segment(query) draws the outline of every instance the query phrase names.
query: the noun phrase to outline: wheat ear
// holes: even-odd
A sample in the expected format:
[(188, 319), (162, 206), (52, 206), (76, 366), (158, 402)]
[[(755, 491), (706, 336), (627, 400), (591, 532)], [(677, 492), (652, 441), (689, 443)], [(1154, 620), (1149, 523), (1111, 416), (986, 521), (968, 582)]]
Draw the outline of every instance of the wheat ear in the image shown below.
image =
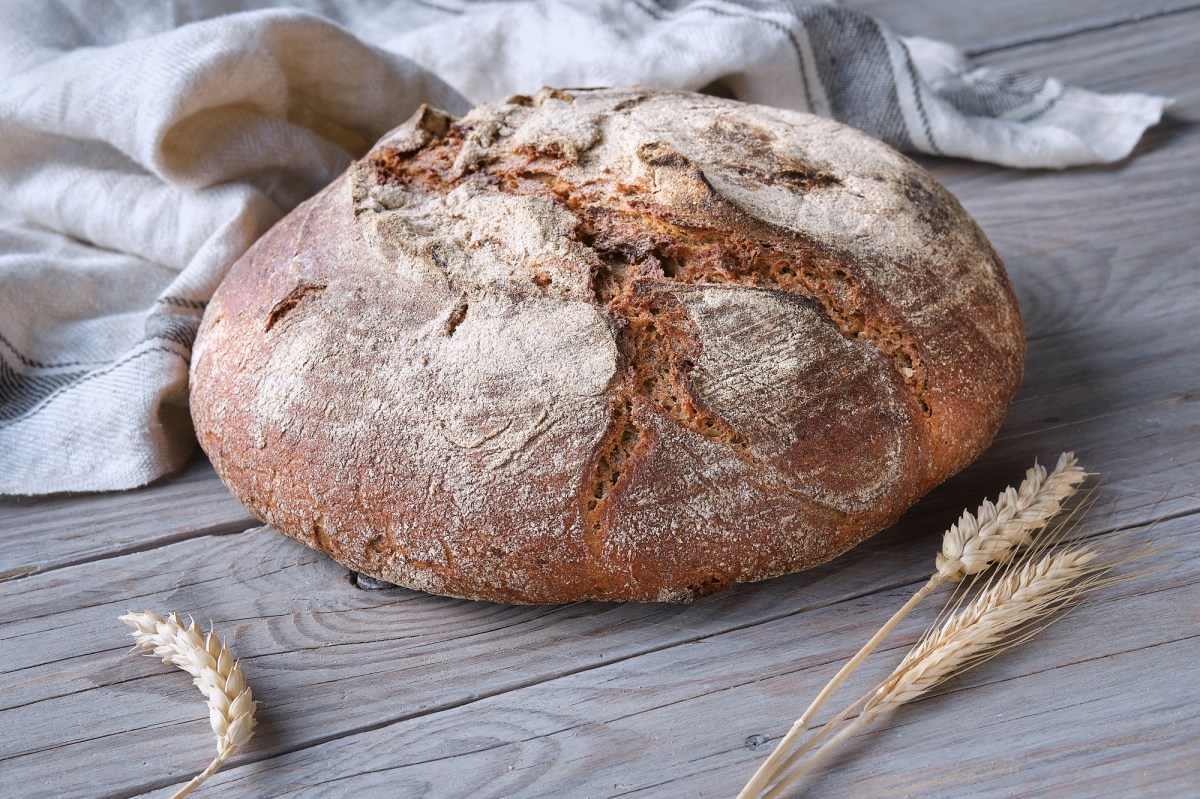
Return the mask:
[(968, 576), (984, 571), (994, 564), (1006, 564), (1022, 548), (1029, 546), (1033, 535), (1062, 510), (1063, 505), (1087, 476), (1071, 452), (1061, 454), (1053, 471), (1048, 474), (1043, 466), (1035, 463), (1017, 489), (1008, 486), (995, 502), (985, 501), (974, 514), (967, 512), (944, 534), (942, 550), (936, 558), (936, 574), (946, 581), (957, 582)]
[(258, 704), (245, 680), (241, 666), (227, 647), (218, 640), (214, 632), (203, 633), (193, 619), (186, 627), (173, 612), (165, 618), (153, 611), (125, 613), (119, 620), (135, 629), (132, 633), (137, 647), (156, 657), (189, 673), (208, 702), (211, 726), (217, 738), (218, 754), (208, 767), (173, 795), (172, 799), (186, 796), (220, 769), (236, 749), (250, 740), (256, 724), (255, 715)]
[(993, 565), (1004, 565), (1032, 541), (1032, 536), (1061, 511), (1063, 505), (1074, 493), (1087, 476), (1072, 453), (1061, 453), (1053, 472), (1035, 462), (1017, 489), (1009, 487), (993, 502), (985, 500), (974, 515), (968, 511), (943, 535), (943, 545), (935, 563), (935, 571), (927, 581), (863, 646), (822, 689), (738, 795), (737, 799), (751, 799), (761, 793), (781, 767), (781, 761), (807, 727), (812, 718), (834, 692), (910, 611), (944, 582), (958, 582)]
[(1054, 551), (1039, 559), (1017, 564), (982, 590), (972, 601), (947, 617), (943, 623), (929, 631), (892, 672), (862, 701), (862, 712), (805, 761), (782, 778), (763, 799), (775, 799), (791, 784), (814, 768), (818, 761), (877, 717), (923, 695), (953, 675), (959, 674), (1030, 638), (1044, 627), (1047, 617), (1074, 600), (1108, 582), (1104, 576), (1121, 562), (1100, 558), (1098, 552), (1085, 546)]

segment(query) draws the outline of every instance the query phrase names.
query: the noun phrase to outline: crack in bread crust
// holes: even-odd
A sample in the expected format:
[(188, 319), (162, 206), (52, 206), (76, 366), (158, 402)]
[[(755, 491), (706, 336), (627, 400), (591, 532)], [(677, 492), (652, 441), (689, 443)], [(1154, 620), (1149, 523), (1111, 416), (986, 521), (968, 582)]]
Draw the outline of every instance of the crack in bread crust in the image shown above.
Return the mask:
[[(374, 181), (426, 194), (444, 195), (465, 183), (502, 194), (543, 198), (572, 213), (577, 223), (573, 238), (597, 256), (591, 277), (592, 301), (606, 314), (624, 366), (609, 394), (607, 429), (594, 450), (580, 493), (585, 542), (596, 558), (605, 545), (608, 515), (629, 471), (628, 466), (648, 444), (636, 418), (644, 403), (683, 428), (726, 446), (737, 459), (770, 471), (775, 469), (754, 454), (749, 438), (698, 400), (690, 377), (700, 345), (684, 305), (671, 295), (671, 285), (729, 284), (776, 291), (812, 302), (844, 339), (866, 342), (884, 354), (924, 416), (932, 412), (922, 393), (925, 377), (916, 343), (903, 332), (903, 323), (851, 273), (856, 258), (754, 217), (726, 200), (687, 157), (660, 142), (644, 143), (637, 155), (651, 170), (670, 172), (670, 184), (694, 195), (661, 197), (659, 176), (578, 186), (561, 175), (565, 154), (559, 149), (523, 145), (495, 152), (462, 169), (462, 151), (473, 131), (456, 121), (415, 149), (382, 148), (367, 161)], [(843, 516), (847, 514), (775, 480), (774, 487), (800, 501)], [(838, 182), (831, 175), (818, 173), (788, 178), (815, 190)], [(549, 283), (544, 273), (534, 273), (533, 282), (541, 288)]]
[[(658, 141), (641, 146), (638, 156), (650, 167), (671, 172), (675, 182), (689, 187), (702, 205), (701, 214), (680, 214), (677, 206), (653, 199), (654, 187), (643, 183), (614, 180), (609, 187), (579, 187), (559, 175), (561, 152), (525, 145), (478, 162), (473, 171), (455, 175), (455, 164), (464, 142), (463, 128), (456, 122), (441, 136), (415, 152), (400, 152), (385, 147), (369, 161), (376, 181), (441, 195), (468, 181), (508, 194), (543, 197), (574, 213), (579, 223), (579, 241), (596, 251), (602, 263), (593, 279), (596, 304), (615, 310), (611, 305), (623, 285), (643, 279), (666, 278), (685, 284), (732, 284), (774, 289), (815, 300), (845, 338), (867, 342), (886, 356), (926, 417), (933, 413), (925, 395), (928, 378), (917, 343), (895, 311), (851, 272), (859, 258), (761, 220), (724, 199), (691, 160)], [(821, 188), (837, 180), (818, 172), (805, 185)]]

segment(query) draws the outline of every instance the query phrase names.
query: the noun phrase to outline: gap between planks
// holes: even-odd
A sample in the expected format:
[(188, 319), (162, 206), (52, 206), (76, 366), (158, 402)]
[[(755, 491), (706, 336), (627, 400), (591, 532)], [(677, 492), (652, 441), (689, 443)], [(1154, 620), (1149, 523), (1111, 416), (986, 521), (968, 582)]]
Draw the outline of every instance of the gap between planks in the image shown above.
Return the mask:
[(245, 519), (182, 531), (140, 543), (56, 563), (44, 567), (32, 566), (16, 568), (0, 574), (0, 584), (14, 581), (33, 576), (40, 576), (64, 569), (109, 560), (140, 553), (202, 537), (221, 537), (240, 534), (262, 525), (261, 521), (248, 515)]
[(989, 9), (1004, 11), (1003, 18), (998, 19), (958, 0), (924, 0), (920, 2), (897, 3), (892, 0), (841, 0), (841, 4), (873, 15), (903, 35), (928, 37), (945, 41), (974, 56), (1036, 44), (1060, 41), (1082, 34), (1100, 32), (1165, 16), (1172, 16), (1200, 8), (1200, 4), (1183, 0), (1158, 0), (1156, 8), (1145, 11), (1150, 2), (1132, 4), (1125, 0), (1064, 4), (1045, 3), (1034, 0), (1011, 0), (1001, 5), (993, 4)]
[(1128, 25), (1191, 13), (1200, 9), (1200, 3), (1143, 14), (1136, 13), (1128, 17), (1106, 21), (1095, 25), (1083, 25), (1037, 36), (1019, 37), (964, 50), (968, 56), (974, 57), (1041, 44), (1062, 41), (1076, 36), (1107, 31)]

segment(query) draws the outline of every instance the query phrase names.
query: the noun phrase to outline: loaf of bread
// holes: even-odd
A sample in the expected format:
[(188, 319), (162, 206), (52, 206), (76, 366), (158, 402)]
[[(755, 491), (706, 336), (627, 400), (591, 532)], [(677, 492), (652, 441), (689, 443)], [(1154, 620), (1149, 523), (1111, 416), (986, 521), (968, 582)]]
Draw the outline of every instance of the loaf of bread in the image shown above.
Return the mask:
[(236, 264), (207, 309), (192, 365), (192, 412), (200, 441), (227, 486), (256, 515), (273, 527), (367, 575), (437, 594), (516, 603), (598, 600), (687, 601), (741, 582), (776, 576), (824, 562), (887, 526), (924, 493), (974, 459), (990, 442), (1021, 377), (1024, 341), (1017, 303), (994, 249), (957, 201), (922, 168), (865, 134), (818, 117), (688, 93), (627, 88), (541, 92), (480, 106), (459, 121), (425, 106), (326, 189), (281, 221)]

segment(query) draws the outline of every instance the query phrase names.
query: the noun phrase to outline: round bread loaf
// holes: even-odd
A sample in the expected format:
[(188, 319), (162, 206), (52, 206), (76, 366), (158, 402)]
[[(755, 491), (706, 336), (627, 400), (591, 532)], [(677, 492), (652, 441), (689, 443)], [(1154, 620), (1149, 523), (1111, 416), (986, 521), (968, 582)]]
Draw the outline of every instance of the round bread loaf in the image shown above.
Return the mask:
[(990, 442), (1021, 377), (1024, 341), (1017, 304), (996, 252), (957, 201), (924, 170), (875, 139), (823, 118), (694, 94), (629, 88), (540, 92), (478, 107), (459, 121), (425, 106), (331, 185), (280, 222), (235, 265), (206, 311), (192, 366), (192, 412), (200, 441), (225, 483), (254, 514), (280, 531), (367, 575), (438, 594), (519, 603), (607, 600), (680, 601), (822, 563), (890, 524), (921, 495), (975, 458)]

